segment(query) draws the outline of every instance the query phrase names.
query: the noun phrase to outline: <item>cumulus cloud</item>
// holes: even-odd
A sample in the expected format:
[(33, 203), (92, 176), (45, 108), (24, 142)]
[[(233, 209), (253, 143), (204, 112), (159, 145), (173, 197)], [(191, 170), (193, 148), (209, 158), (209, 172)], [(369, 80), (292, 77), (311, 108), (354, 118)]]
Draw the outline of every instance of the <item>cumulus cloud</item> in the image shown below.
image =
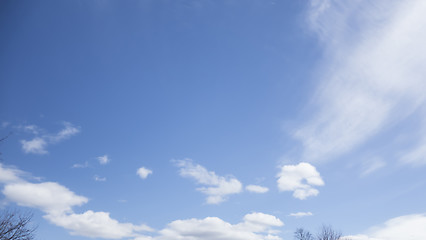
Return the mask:
[(55, 214), (67, 212), (71, 212), (72, 206), (79, 206), (85, 203), (87, 203), (88, 199), (82, 196), (77, 195), (65, 187), (59, 184), (54, 182), (32, 183), (26, 182), (25, 182), (7, 184), (4, 188), (2, 192), (6, 197), (7, 199), (16, 203), (21, 206), (32, 207), (40, 209), (50, 214)]
[(281, 167), (281, 172), (277, 175), (278, 179), (277, 182), (279, 191), (293, 191), (293, 197), (303, 200), (310, 196), (316, 196), (320, 192), (313, 186), (323, 186), (324, 182), (315, 167), (308, 163), (303, 162), (296, 165), (285, 165)]
[(107, 156), (109, 155), (105, 155), (97, 157), (97, 159), (101, 165), (104, 165), (110, 162), (111, 161), (109, 157)]
[(45, 213), (44, 218), (56, 225), (71, 231), (71, 234), (76, 235), (95, 238), (117, 239), (130, 238), (140, 238), (144, 237), (143, 232), (154, 230), (143, 224), (139, 225), (128, 223), (122, 223), (110, 217), (110, 213), (106, 212), (96, 212), (89, 210), (80, 214), (74, 212), (73, 207), (82, 205), (88, 202), (87, 198), (76, 194), (67, 188), (57, 183), (53, 182), (31, 183), (22, 178), (23, 172), (0, 164), (0, 183), (4, 184), (2, 192), (8, 201), (13, 202), (20, 206), (30, 207), (39, 209)]
[[(410, 116), (426, 118), (420, 107), (425, 106), (426, 97), (424, 93), (426, 69), (422, 67), (426, 59), (426, 50), (423, 46), (426, 40), (425, 19), (426, 2), (421, 0), (405, 1), (351, 1), (317, 0), (312, 2), (312, 7), (308, 17), (312, 30), (318, 34), (324, 49), (324, 58), (317, 76), (319, 84), (309, 106), (312, 110), (309, 119), (294, 130), (293, 136), (303, 144), (301, 160), (309, 162), (330, 159), (354, 149), (384, 130), (390, 130)], [(411, 161), (421, 155), (424, 148), (420, 148), (407, 158)]]
[(257, 193), (265, 193), (269, 191), (269, 188), (257, 185), (248, 185), (245, 187), (247, 191)]
[(138, 232), (152, 231), (154, 230), (144, 224), (140, 225), (136, 225), (129, 223), (121, 223), (110, 217), (110, 213), (106, 212), (95, 212), (90, 210), (81, 214), (71, 213), (73, 214), (47, 215), (44, 217), (56, 225), (71, 230), (71, 234), (94, 238), (117, 239), (139, 236)]
[(186, 177), (194, 179), (198, 183), (196, 184), (205, 185), (204, 187), (197, 188), (197, 190), (207, 195), (206, 203), (210, 204), (217, 204), (222, 202), (226, 200), (228, 195), (239, 193), (242, 191), (242, 185), (240, 181), (233, 177), (227, 177), (217, 176), (214, 171), (209, 171), (201, 165), (195, 164), (189, 159), (175, 161), (176, 165), (180, 168), (179, 172), (182, 177)]
[(347, 236), (348, 239), (359, 240), (399, 240), (403, 239), (418, 240), (422, 240), (426, 239), (426, 228), (423, 226), (426, 226), (426, 214), (412, 214), (393, 218), (385, 222), (383, 225), (374, 227), (365, 234), (354, 235), (352, 236)]
[(296, 217), (297, 218), (309, 216), (313, 216), (314, 215), (310, 212), (299, 212), (295, 213), (292, 213), (288, 215), (294, 217)]
[(21, 140), (22, 148), (25, 153), (42, 154), (47, 154), (48, 152), (46, 149), (48, 145), (52, 144), (56, 144), (62, 141), (67, 139), (76, 134), (80, 131), (78, 127), (73, 126), (70, 122), (64, 122), (64, 128), (55, 134), (40, 134), (44, 131), (35, 125), (29, 125), (18, 128), (25, 130), (23, 131), (29, 132), (37, 136), (30, 140)]
[(177, 220), (172, 222), (164, 229), (160, 231), (160, 236), (156, 239), (163, 240), (170, 240), (174, 239), (189, 240), (249, 240), (282, 239), (276, 235), (275, 236), (276, 231), (271, 231), (271, 227), (279, 227), (284, 225), (281, 220), (274, 216), (262, 213), (252, 213), (244, 216), (244, 221), (234, 225), (216, 217), (209, 217), (202, 219), (197, 219)]
[(43, 154), (47, 154), (48, 153), (46, 149), (45, 148), (47, 147), (47, 143), (44, 139), (37, 137), (31, 140), (21, 140), (22, 148), (25, 153)]
[[(236, 224), (232, 224), (216, 217), (207, 217), (203, 219), (191, 219), (171, 221), (164, 229), (157, 231), (144, 224), (136, 224), (120, 222), (110, 216), (110, 212), (88, 210), (82, 213), (78, 213), (74, 212), (73, 208), (84, 204), (88, 202), (88, 198), (76, 194), (67, 188), (57, 183), (53, 182), (31, 183), (22, 178), (23, 172), (19, 170), (0, 164), (0, 183), (5, 184), (2, 192), (8, 201), (14, 202), (19, 205), (39, 209), (45, 213), (44, 218), (53, 224), (66, 229), (73, 235), (95, 238), (114, 239), (155, 240), (175, 240), (173, 239), (190, 240), (278, 240), (282, 239), (277, 234), (280, 232), (275, 228), (283, 226), (283, 222), (275, 216), (259, 212), (255, 212), (245, 215), (242, 222)], [(208, 182), (212, 181), (211, 177), (218, 178), (214, 181), (224, 181), (213, 174), (205, 179)]]
[(152, 174), (153, 173), (152, 170), (148, 169), (144, 167), (142, 167), (137, 170), (137, 174), (138, 174), (140, 178), (145, 179), (149, 176), (148, 175)]

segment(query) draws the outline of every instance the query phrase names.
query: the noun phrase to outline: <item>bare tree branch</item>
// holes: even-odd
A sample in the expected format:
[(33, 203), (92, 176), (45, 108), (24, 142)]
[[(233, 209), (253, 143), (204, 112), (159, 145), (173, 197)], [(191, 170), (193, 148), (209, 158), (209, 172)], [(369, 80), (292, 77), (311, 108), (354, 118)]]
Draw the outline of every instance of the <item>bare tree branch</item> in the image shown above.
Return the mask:
[(17, 210), (4, 210), (0, 212), (0, 240), (34, 240), (34, 234), (36, 227), (31, 225), (31, 220), (33, 216), (31, 213), (25, 212), (20, 212)]

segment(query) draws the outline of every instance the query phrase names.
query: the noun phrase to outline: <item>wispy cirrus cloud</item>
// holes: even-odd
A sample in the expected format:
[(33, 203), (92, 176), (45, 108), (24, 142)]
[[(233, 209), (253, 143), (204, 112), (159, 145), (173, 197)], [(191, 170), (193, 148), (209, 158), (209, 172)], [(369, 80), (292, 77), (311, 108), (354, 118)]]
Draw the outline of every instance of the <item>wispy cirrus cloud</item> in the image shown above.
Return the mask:
[(93, 179), (96, 181), (100, 182), (104, 182), (108, 179), (105, 177), (101, 177), (97, 175), (94, 175)]
[(224, 177), (216, 175), (216, 173), (212, 171), (208, 171), (205, 167), (193, 163), (191, 159), (185, 159), (183, 160), (174, 160), (175, 164), (180, 168), (179, 172), (182, 177), (186, 177), (194, 179), (198, 183), (196, 184), (204, 185), (203, 187), (197, 188), (197, 190), (207, 195), (206, 203), (210, 204), (218, 204), (226, 200), (228, 195), (240, 193), (242, 190), (242, 183), (237, 179), (233, 177)]
[(245, 188), (247, 191), (255, 193), (265, 193), (269, 191), (269, 188), (263, 186), (255, 185), (247, 185)]
[(25, 153), (29, 153), (42, 155), (48, 153), (47, 149), (48, 145), (55, 144), (67, 139), (76, 134), (80, 132), (80, 128), (75, 126), (68, 122), (64, 122), (64, 128), (59, 131), (58, 133), (54, 134), (48, 134), (42, 129), (35, 125), (31, 125), (21, 126), (18, 128), (36, 135), (33, 139), (29, 140), (22, 140), (20, 141), (22, 145), (22, 149)]
[[(426, 59), (426, 51), (423, 46), (426, 40), (425, 19), (426, 3), (420, 0), (408, 1), (351, 1), (317, 0), (312, 2), (308, 17), (311, 29), (318, 35), (324, 50), (324, 57), (318, 70), (317, 78), (319, 83), (309, 106), (310, 111), (309, 118), (293, 131), (292, 135), (303, 144), (301, 160), (311, 162), (333, 159), (358, 147), (385, 130), (390, 130), (411, 116), (426, 117), (420, 109), (425, 105), (426, 97), (424, 93), (426, 69), (422, 67)], [(422, 155), (423, 147), (414, 150), (406, 159), (413, 162)]]
[(313, 216), (313, 213), (311, 212), (298, 212), (294, 213), (290, 213), (289, 216), (298, 218), (310, 216)]
[(109, 156), (105, 154), (105, 155), (97, 157), (98, 162), (102, 165), (105, 165), (107, 164), (112, 160), (108, 157)]

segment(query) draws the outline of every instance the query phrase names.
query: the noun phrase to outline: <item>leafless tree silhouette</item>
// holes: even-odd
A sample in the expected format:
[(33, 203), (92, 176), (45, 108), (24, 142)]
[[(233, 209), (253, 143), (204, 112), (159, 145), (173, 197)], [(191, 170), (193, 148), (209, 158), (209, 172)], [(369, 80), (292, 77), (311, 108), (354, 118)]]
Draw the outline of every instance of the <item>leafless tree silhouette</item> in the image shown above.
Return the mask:
[(33, 216), (31, 213), (25, 212), (21, 212), (17, 210), (4, 210), (0, 212), (0, 240), (30, 240), (34, 239), (34, 234), (36, 227), (30, 224)]

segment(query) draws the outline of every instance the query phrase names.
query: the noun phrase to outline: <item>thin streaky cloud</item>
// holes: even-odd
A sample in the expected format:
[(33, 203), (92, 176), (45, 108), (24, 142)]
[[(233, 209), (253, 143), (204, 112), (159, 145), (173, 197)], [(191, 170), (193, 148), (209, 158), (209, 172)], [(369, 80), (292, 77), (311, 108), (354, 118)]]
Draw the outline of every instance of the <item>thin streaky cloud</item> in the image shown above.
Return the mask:
[(89, 166), (89, 164), (87, 160), (84, 164), (78, 164), (80, 163), (73, 164), (72, 168), (88, 168)]
[(98, 162), (102, 165), (105, 165), (107, 164), (112, 160), (108, 157), (109, 156), (105, 154), (105, 155), (97, 157)]
[(263, 186), (257, 185), (247, 185), (245, 188), (247, 191), (255, 193), (265, 193), (269, 191), (269, 188)]
[[(387, 1), (376, 1), (374, 5), (359, 1), (342, 2), (332, 1), (315, 1), (310, 13), (311, 28), (318, 33), (326, 50), (325, 59), (318, 72), (319, 85), (314, 95), (310, 106), (313, 110), (310, 118), (293, 131), (292, 135), (302, 143), (303, 148), (301, 156), (302, 161), (316, 161), (334, 159), (338, 156), (348, 152), (361, 145), (384, 129), (388, 128), (414, 114), (421, 114), (419, 117), (426, 117), (418, 111), (419, 107), (425, 105), (426, 96), (423, 91), (426, 87), (425, 75), (426, 69), (421, 67), (426, 60), (426, 51), (423, 46), (426, 39), (426, 32), (423, 27), (426, 23), (424, 16), (426, 9), (426, 1), (405, 1), (389, 5)], [(355, 21), (361, 25), (355, 29), (349, 25)], [(373, 14), (378, 8), (383, 14), (379, 16)]]
[(361, 176), (365, 176), (373, 173), (386, 166), (387, 165), (386, 162), (380, 159), (373, 159), (368, 161), (364, 164), (364, 168), (361, 174)]
[(297, 213), (293, 213), (289, 214), (289, 216), (298, 218), (310, 216), (313, 216), (313, 213), (309, 212), (295, 212)]

